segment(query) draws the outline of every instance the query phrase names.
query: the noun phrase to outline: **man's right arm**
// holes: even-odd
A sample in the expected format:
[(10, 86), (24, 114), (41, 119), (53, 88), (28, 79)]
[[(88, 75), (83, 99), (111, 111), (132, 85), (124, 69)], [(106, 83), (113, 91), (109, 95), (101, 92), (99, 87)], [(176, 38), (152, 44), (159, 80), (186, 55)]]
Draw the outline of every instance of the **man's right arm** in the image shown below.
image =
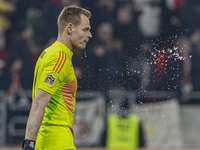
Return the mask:
[(51, 99), (52, 95), (40, 89), (38, 89), (34, 100), (32, 103), (32, 104), (28, 120), (27, 124), (26, 129), (25, 139), (32, 140), (32, 141), (36, 141), (38, 131), (42, 122), (45, 110), (45, 108), (48, 103)]

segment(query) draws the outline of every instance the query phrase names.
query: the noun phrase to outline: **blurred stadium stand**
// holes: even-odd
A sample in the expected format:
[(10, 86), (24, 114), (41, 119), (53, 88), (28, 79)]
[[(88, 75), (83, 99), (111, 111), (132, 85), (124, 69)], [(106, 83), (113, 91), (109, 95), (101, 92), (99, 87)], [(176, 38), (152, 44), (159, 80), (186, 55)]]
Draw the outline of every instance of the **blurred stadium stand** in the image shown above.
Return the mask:
[[(63, 6), (72, 5), (78, 5), (88, 9), (92, 12), (91, 25), (91, 32), (93, 36), (84, 51), (74, 51), (73, 59), (73, 63), (78, 82), (77, 107), (75, 118), (75, 127), (76, 133), (75, 138), (75, 142), (78, 148), (87, 147), (97, 150), (101, 143), (100, 137), (105, 126), (107, 114), (118, 110), (119, 102), (124, 96), (128, 96), (131, 100), (132, 108), (132, 112), (138, 114), (144, 122), (147, 148), (196, 148), (200, 147), (199, 135), (200, 115), (200, 76), (200, 1), (198, 0), (41, 0), (0, 0), (0, 147), (19, 147), (24, 137), (25, 127), (31, 104), (31, 94), (33, 70), (37, 59), (42, 51), (56, 40), (57, 34), (56, 20), (59, 13)], [(24, 97), (20, 98), (20, 93), (14, 85), (13, 73), (10, 68), (12, 67), (16, 60), (21, 60), (22, 64), (18, 66), (17, 85), (26, 92)], [(92, 130), (95, 126), (98, 130)]]

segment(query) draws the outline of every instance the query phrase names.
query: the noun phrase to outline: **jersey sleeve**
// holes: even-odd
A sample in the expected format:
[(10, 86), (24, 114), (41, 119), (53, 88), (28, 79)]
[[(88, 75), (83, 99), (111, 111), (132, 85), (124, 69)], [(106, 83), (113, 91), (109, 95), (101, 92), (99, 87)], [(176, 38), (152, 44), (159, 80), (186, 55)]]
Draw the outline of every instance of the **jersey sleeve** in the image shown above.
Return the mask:
[(58, 88), (62, 86), (63, 81), (70, 73), (70, 69), (69, 71), (70, 66), (69, 61), (70, 61), (66, 53), (62, 51), (57, 51), (59, 52), (56, 52), (47, 59), (43, 67), (41, 75), (39, 82), (39, 84), (38, 88), (42, 89), (43, 90), (52, 95), (54, 95), (54, 94)]

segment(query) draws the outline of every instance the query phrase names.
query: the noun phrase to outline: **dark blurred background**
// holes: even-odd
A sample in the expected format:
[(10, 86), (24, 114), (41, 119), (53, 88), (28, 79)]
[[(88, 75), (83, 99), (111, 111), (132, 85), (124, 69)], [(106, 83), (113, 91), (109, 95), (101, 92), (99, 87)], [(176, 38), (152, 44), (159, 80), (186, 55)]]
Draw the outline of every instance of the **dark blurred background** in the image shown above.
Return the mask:
[[(98, 91), (104, 94), (106, 98), (106, 104), (111, 103), (107, 91), (118, 90), (132, 92), (136, 92), (135, 101), (136, 104), (142, 104), (165, 101), (175, 97), (180, 105), (196, 105), (200, 104), (200, 21), (200, 0), (0, 0), (0, 90), (6, 102), (7, 112), (6, 120), (9, 122), (9, 117), (15, 115), (19, 116), (28, 115), (28, 111), (31, 101), (31, 93), (34, 67), (38, 57), (44, 49), (52, 44), (57, 39), (57, 18), (63, 6), (74, 5), (78, 5), (91, 11), (92, 15), (90, 20), (91, 24), (91, 32), (93, 36), (84, 50), (75, 50), (73, 57), (74, 70), (78, 80), (78, 91)], [(19, 112), (16, 106), (23, 107), (27, 107), (24, 112)], [(12, 143), (11, 139), (7, 138), (4, 142), (8, 143)], [(25, 128), (20, 125), (19, 128)]]

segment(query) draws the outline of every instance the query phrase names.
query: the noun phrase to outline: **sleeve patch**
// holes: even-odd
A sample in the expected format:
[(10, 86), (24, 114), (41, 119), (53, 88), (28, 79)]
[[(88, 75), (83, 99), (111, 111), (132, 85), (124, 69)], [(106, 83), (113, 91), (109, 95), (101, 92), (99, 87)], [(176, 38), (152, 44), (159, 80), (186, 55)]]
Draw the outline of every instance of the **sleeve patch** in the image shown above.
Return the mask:
[(43, 83), (46, 83), (50, 85), (50, 86), (54, 86), (53, 85), (56, 79), (52, 74), (47, 74), (46, 78), (44, 79)]

